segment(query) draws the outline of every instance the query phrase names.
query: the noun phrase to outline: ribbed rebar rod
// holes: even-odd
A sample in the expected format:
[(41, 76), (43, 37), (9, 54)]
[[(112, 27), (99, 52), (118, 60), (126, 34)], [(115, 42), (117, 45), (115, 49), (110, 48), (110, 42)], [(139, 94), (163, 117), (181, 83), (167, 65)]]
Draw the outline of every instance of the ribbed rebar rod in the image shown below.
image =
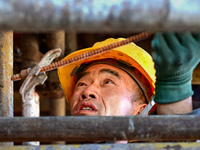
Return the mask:
[(152, 141), (156, 140), (159, 141), (163, 141), (171, 140), (169, 141), (180, 140), (195, 140), (200, 139), (200, 115), (183, 115), (181, 116), (154, 116), (142, 117), (136, 116), (116, 117), (112, 116), (108, 117), (96, 116), (86, 116), (52, 117), (28, 118), (21, 117), (7, 118), (0, 118), (0, 141), (17, 141), (15, 142), (26, 141), (80, 141), (84, 142), (87, 141), (105, 141), (128, 140)]
[(164, 31), (168, 30), (181, 31), (187, 30), (194, 31), (200, 31), (200, 1), (198, 0), (134, 0), (70, 0), (64, 0), (60, 1), (52, 0), (39, 0), (41, 1), (30, 0), (26, 1), (22, 0), (0, 0), (0, 30), (29, 31), (46, 31), (61, 30), (87, 32), (100, 32), (104, 31), (109, 32), (123, 32), (151, 30), (154, 31)]
[[(84, 53), (71, 58), (67, 59), (52, 63), (52, 64), (45, 66), (41, 68), (40, 73), (53, 70), (58, 68), (72, 63), (75, 62), (85, 59), (98, 54), (106, 52), (115, 48), (118, 47), (128, 44), (132, 42), (136, 42), (146, 38), (148, 38), (154, 34), (155, 33), (149, 32), (142, 32), (142, 33), (129, 37), (121, 41), (116, 42), (102, 47), (97, 48), (91, 51), (87, 52)], [(11, 80), (15, 81), (20, 80), (23, 78), (21, 77), (26, 77), (29, 73), (30, 70), (28, 69), (24, 70), (22, 70), (21, 73), (13, 75), (11, 78)]]

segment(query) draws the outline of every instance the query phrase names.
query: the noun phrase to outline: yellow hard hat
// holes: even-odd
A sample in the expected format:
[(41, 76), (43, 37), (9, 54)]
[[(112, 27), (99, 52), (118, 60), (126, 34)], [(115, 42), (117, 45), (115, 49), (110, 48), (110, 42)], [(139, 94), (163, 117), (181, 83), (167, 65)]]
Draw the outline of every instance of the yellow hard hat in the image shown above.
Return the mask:
[[(63, 90), (68, 102), (69, 102), (72, 96), (76, 80), (75, 76), (71, 74), (74, 70), (74, 69), (79, 67), (83, 64), (85, 63), (87, 64), (93, 61), (95, 61), (105, 59), (112, 59), (127, 63), (137, 70), (138, 71), (136, 71), (139, 76), (139, 78), (144, 78), (141, 80), (136, 79), (137, 82), (139, 82), (141, 88), (144, 88), (144, 94), (146, 95), (147, 101), (149, 101), (151, 96), (154, 94), (155, 84), (155, 73), (154, 64), (151, 56), (145, 51), (144, 50), (133, 43), (129, 44), (125, 45), (106, 52), (101, 54), (96, 55), (70, 64), (62, 67), (58, 68), (58, 74)], [(114, 38), (110, 38), (104, 41), (95, 43), (93, 47), (88, 48), (80, 50), (70, 54), (63, 59), (63, 60), (68, 59), (93, 50), (97, 48), (105, 46), (118, 41), (124, 40), (123, 38), (113, 39)]]

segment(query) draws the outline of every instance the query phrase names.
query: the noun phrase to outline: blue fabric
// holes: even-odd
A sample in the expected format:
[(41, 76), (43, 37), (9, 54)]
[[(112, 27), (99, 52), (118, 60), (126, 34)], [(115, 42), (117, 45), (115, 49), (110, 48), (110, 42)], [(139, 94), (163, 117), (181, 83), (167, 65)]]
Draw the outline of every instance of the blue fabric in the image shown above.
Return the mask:
[(191, 112), (186, 114), (187, 115), (200, 115), (200, 108), (196, 109), (192, 111)]

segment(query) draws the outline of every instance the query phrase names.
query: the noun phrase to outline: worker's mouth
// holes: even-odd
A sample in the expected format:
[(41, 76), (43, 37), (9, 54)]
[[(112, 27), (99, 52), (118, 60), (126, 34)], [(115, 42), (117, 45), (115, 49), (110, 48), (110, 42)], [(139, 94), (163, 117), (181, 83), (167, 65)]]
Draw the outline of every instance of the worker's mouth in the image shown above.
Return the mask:
[(75, 112), (77, 115), (82, 114), (93, 113), (97, 111), (96, 107), (94, 106), (92, 102), (88, 101), (85, 101), (81, 102), (78, 106), (77, 111)]

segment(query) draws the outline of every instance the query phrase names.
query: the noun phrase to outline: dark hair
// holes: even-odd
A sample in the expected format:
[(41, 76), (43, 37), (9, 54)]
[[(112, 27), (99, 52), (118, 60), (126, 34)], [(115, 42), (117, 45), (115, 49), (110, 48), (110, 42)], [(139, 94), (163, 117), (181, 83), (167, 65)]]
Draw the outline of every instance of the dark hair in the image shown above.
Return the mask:
[[(139, 86), (138, 85), (136, 89), (134, 88), (133, 87), (134, 91), (131, 97), (132, 103), (135, 102), (140, 102), (138, 103), (143, 104), (147, 103), (147, 102), (144, 95)], [(136, 93), (137, 93), (137, 95), (133, 94)]]

